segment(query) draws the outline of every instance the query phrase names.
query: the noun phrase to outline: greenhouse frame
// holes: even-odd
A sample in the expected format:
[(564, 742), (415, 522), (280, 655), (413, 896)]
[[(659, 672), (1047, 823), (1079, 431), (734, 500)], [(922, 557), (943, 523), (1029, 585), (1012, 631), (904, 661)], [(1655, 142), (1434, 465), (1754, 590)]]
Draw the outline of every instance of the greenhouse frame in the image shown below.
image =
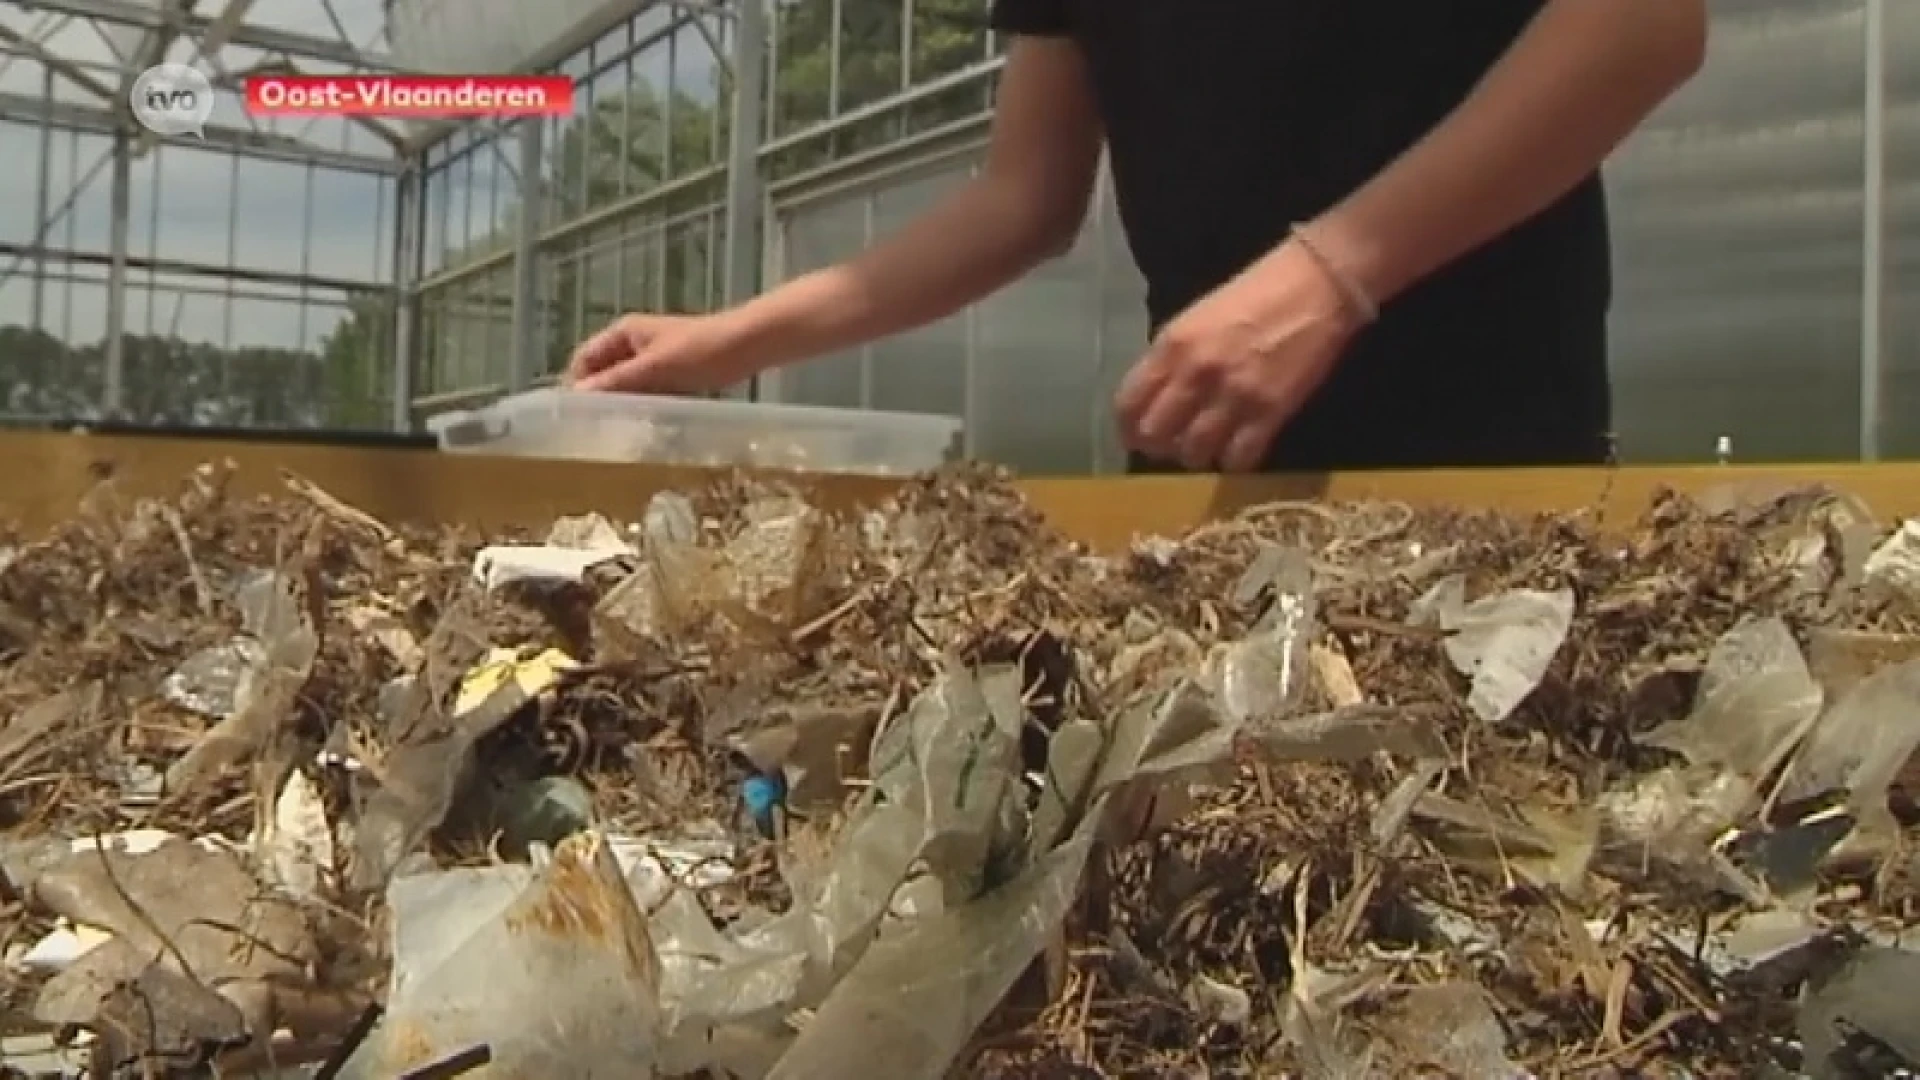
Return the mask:
[[(980, 160), (1003, 43), (988, 31), (984, 0), (9, 0), (0, 10), (0, 146), (20, 167), (0, 175), (0, 336), (10, 422), (417, 433), (425, 417), (553, 380), (576, 342), (625, 310), (703, 313), (860, 250), (963, 183)], [(1724, 435), (1740, 460), (1877, 458), (1920, 455), (1920, 5), (1877, 0), (1718, 0), (1708, 67), (1617, 155), (1607, 171), (1617, 247), (1613, 355), (1619, 449), (1631, 460), (1706, 460)], [(1022, 282), (946, 321), (845, 355), (819, 358), (739, 389), (760, 400), (949, 414), (964, 419), (967, 452), (1029, 471), (1069, 473), (1119, 469), (1108, 398), (1147, 336), (1141, 288), (1104, 178), (1079, 245)], [(245, 115), (235, 90), (247, 75), (274, 72), (561, 72), (576, 81), (572, 116), (508, 122), (269, 121)], [(132, 78), (161, 60), (201, 66), (224, 95), (203, 138), (162, 139), (136, 126), (126, 105)]]

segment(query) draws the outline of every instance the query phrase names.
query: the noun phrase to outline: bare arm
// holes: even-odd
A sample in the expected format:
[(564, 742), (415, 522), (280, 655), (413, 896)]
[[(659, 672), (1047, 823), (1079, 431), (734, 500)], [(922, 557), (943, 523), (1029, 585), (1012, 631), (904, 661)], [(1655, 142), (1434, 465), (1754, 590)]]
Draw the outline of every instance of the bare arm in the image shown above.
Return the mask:
[(828, 353), (937, 320), (1011, 282), (1032, 267), (1069, 249), (1082, 226), (1092, 191), (1103, 137), (1080, 49), (1066, 39), (1019, 38), (1012, 45), (1002, 79), (986, 162), (980, 173), (946, 201), (897, 234), (847, 262), (799, 277), (722, 316), (729, 352), (741, 358), (741, 377), (803, 358)]
[(1586, 176), (1666, 97), (1693, 75), (1703, 61), (1707, 32), (1706, 0), (1551, 0), (1469, 98), (1425, 139), (1313, 225), (1313, 238), (1376, 302), (1384, 302), (1440, 267), (1489, 241), (1552, 203)]

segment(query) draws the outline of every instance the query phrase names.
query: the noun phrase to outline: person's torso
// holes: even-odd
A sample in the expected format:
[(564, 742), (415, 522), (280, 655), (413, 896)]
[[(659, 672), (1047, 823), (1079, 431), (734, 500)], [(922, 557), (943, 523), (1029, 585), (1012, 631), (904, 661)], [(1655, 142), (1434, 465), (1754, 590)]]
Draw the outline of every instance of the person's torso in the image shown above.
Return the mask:
[[(1545, 0), (1480, 0), (1458, 5), (1415, 0), (1070, 0), (1075, 36), (1087, 54), (1107, 133), (1115, 193), (1132, 250), (1148, 283), (1152, 323), (1163, 324), (1283, 240), (1292, 223), (1310, 220), (1368, 181), (1448, 116), (1515, 40)], [(1382, 423), (1404, 425), (1416, 419), (1409, 397), (1424, 402), (1418, 415), (1460, 414), (1460, 424), (1484, 424), (1495, 410), (1595, 412), (1579, 422), (1606, 425), (1604, 325), (1610, 290), (1606, 214), (1597, 175), (1546, 211), (1391, 301), (1285, 441), (1306, 441), (1314, 428), (1341, 429), (1370, 413)]]

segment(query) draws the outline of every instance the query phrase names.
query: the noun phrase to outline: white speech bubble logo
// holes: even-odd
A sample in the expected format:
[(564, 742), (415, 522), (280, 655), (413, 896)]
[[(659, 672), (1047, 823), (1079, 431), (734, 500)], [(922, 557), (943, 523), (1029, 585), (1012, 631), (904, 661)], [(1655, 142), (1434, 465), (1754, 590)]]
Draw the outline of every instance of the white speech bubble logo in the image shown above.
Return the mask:
[(213, 89), (207, 77), (195, 68), (184, 64), (164, 63), (150, 68), (141, 73), (133, 84), (130, 100), (132, 114), (147, 129), (164, 136), (192, 135), (204, 139), (204, 127), (213, 110)]

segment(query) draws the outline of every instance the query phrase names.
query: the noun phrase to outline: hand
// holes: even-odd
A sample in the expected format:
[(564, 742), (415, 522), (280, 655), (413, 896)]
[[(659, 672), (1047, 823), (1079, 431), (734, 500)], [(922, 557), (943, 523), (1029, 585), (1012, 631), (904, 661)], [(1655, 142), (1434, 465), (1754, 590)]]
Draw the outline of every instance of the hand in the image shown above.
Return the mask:
[(1326, 268), (1292, 239), (1168, 323), (1123, 382), (1115, 401), (1122, 437), (1129, 449), (1197, 471), (1247, 471), (1258, 467), (1274, 438), (1324, 381), (1363, 323)]
[(629, 313), (581, 344), (572, 355), (563, 381), (576, 389), (646, 393), (689, 394), (720, 390), (750, 375), (722, 316), (660, 316)]

